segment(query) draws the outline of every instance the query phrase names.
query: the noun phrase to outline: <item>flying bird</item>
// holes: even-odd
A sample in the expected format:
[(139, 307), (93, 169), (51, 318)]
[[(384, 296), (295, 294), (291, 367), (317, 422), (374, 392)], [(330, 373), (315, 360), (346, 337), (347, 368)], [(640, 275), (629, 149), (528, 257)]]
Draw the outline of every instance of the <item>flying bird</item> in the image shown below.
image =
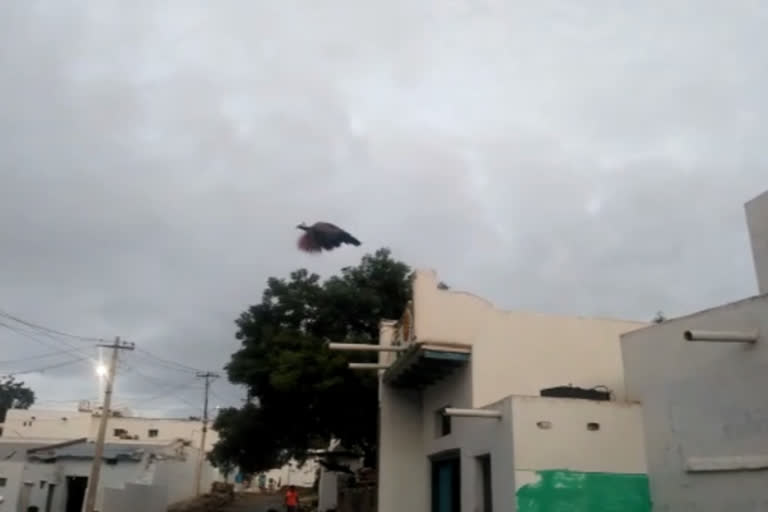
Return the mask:
[(304, 222), (296, 227), (305, 232), (299, 237), (297, 245), (299, 249), (309, 253), (320, 252), (323, 250), (329, 251), (339, 247), (343, 244), (350, 244), (356, 246), (361, 245), (361, 242), (344, 230), (333, 224), (328, 222), (318, 222), (308, 227)]

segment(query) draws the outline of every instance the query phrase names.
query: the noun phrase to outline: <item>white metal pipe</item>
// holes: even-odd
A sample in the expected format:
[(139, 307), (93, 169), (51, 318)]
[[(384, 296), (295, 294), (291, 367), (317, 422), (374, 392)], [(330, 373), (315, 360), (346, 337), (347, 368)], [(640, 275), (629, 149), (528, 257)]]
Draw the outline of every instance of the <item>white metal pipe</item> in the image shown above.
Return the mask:
[(361, 351), (395, 352), (403, 351), (407, 349), (407, 347), (399, 346), (384, 346), (376, 344), (339, 343), (332, 342), (328, 344), (329, 349), (334, 350)]
[(348, 365), (350, 369), (369, 370), (384, 370), (390, 367), (386, 364), (370, 363), (349, 363)]
[(686, 330), (684, 333), (684, 339), (688, 341), (718, 342), (753, 343), (759, 339), (759, 334), (758, 330), (737, 331), (718, 331), (696, 330)]
[(449, 408), (443, 409), (443, 414), (447, 416), (466, 417), (500, 418), (502, 417), (502, 413), (496, 410), (480, 409), (471, 409)]

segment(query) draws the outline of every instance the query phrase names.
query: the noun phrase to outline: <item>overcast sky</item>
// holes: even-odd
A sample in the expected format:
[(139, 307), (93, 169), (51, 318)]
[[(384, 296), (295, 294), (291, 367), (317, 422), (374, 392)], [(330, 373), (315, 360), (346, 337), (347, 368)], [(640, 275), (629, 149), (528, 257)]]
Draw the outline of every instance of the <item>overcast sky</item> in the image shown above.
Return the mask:
[[(742, 204), (768, 187), (768, 34), (768, 4), (759, 1), (671, 0), (645, 2), (480, 0), (296, 1), (27, 0), (0, 2), (0, 310), (65, 332), (108, 338), (119, 335), (151, 353), (195, 368), (220, 370), (236, 346), (234, 320), (248, 304), (259, 300), (266, 279), (302, 267), (327, 275), (384, 245), (412, 266), (434, 268), (449, 285), (485, 296), (501, 307), (648, 320), (660, 309), (674, 316), (757, 293)], [(163, 414), (193, 414), (203, 392), (191, 373), (167, 369), (144, 353), (125, 353), (115, 401)], [(22, 375), (46, 405), (97, 396), (96, 381), (88, 362)], [(328, 219), (350, 230), (364, 245), (319, 256), (306, 256), (296, 251), (297, 222)], [(0, 327), (1, 360), (6, 361), (77, 347), (94, 356), (90, 343)], [(0, 365), (0, 374), (72, 360), (71, 353)], [(219, 379), (211, 405), (235, 404), (243, 394)]]

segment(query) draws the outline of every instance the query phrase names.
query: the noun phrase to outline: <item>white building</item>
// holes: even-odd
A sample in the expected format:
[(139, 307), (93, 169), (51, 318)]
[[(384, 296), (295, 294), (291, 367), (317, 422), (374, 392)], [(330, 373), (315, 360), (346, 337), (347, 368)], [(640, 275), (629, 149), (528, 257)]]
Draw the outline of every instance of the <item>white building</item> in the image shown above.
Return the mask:
[[(35, 505), (45, 512), (68, 512), (76, 510), (88, 479), (102, 410), (92, 410), (87, 403), (81, 403), (79, 410), (69, 411), (39, 409), (9, 410), (0, 431), (0, 494), (5, 502), (0, 505), (0, 512), (26, 511), (26, 506)], [(114, 411), (108, 420), (105, 450), (106, 463), (103, 467), (97, 497), (97, 505), (104, 502), (104, 511), (121, 512), (125, 502), (145, 512), (164, 510), (168, 504), (194, 497), (196, 468), (201, 456), (200, 451), (202, 424), (199, 419), (146, 418), (131, 416), (125, 411)], [(221, 479), (219, 472), (204, 459), (200, 489), (205, 493), (214, 479)], [(209, 428), (206, 438), (206, 453), (218, 439), (217, 433)]]
[[(124, 442), (106, 444), (96, 503), (97, 509), (106, 512), (117, 512), (139, 510), (143, 512), (165, 512), (169, 504), (194, 496), (196, 471), (199, 451), (184, 441), (177, 441), (166, 444), (156, 443), (148, 444)], [(82, 508), (95, 450), (95, 444), (83, 438), (55, 444), (16, 440), (12, 441), (0, 440), (0, 494), (3, 498), (0, 512), (25, 512), (29, 506), (37, 506), (40, 512), (79, 512)], [(205, 463), (202, 478), (203, 485), (208, 488), (218, 472)]]
[[(5, 422), (0, 425), (0, 439), (41, 439), (53, 442), (57, 440), (64, 441), (84, 437), (92, 440), (96, 438), (101, 415), (100, 409), (93, 409), (88, 402), (82, 402), (77, 410), (55, 410), (31, 408), (26, 410), (14, 409), (8, 411)], [(115, 410), (109, 419), (106, 442), (119, 442), (123, 441), (164, 444), (180, 439), (189, 440), (195, 448), (200, 446), (202, 430), (202, 422), (198, 419), (158, 418), (148, 418), (131, 416), (129, 411)], [(209, 428), (206, 437), (206, 451), (209, 451), (218, 440), (218, 433)]]
[[(498, 310), (485, 300), (465, 292), (438, 289), (439, 280), (434, 272), (421, 270), (414, 275), (412, 301), (400, 320), (381, 323), (379, 345), (395, 352), (380, 351), (380, 428), (378, 494), (378, 512), (465, 510), (475, 512), (561, 510), (591, 512), (602, 510), (650, 511), (640, 406), (627, 400), (619, 335), (648, 325), (642, 322)], [(584, 388), (582, 395), (606, 393), (608, 401), (542, 396), (542, 390), (561, 387), (560, 395), (575, 391), (569, 385)], [(461, 417), (454, 414), (486, 415), (486, 417)]]
[(768, 191), (746, 203), (747, 220), (758, 283), (759, 295), (663, 322), (622, 336), (622, 346), (628, 398), (641, 401), (651, 493), (656, 510), (710, 512), (727, 512), (768, 510), (768, 407), (764, 396), (768, 385)]
[(346, 449), (336, 440), (332, 440), (327, 451), (316, 452), (320, 469), (318, 485), (318, 503), (317, 512), (327, 512), (331, 510), (336, 510), (338, 506), (339, 480), (347, 475), (347, 471), (354, 473), (363, 466), (363, 458), (361, 454)]

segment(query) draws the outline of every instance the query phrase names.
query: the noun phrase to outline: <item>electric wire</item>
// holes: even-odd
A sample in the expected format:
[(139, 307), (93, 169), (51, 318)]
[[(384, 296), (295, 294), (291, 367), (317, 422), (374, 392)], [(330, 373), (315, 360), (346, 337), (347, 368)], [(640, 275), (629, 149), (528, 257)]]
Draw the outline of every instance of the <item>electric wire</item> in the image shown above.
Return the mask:
[(41, 354), (20, 358), (14, 359), (0, 360), (0, 365), (4, 365), (48, 358), (67, 354), (72, 354), (78, 352), (72, 349), (68, 350), (65, 350)]
[(81, 361), (85, 360), (85, 358), (77, 358), (77, 359), (66, 361), (26, 370), (18, 371), (8, 372), (1, 377), (8, 378), (20, 375), (34, 373), (41, 373), (47, 370), (53, 369), (77, 363)]
[[(81, 353), (82, 357), (31, 369), (7, 372), (5, 376), (11, 376), (43, 372), (48, 370), (79, 363), (85, 363), (91, 365), (95, 359), (86, 353), (83, 348), (73, 345), (69, 340), (92, 343), (103, 343), (105, 338), (78, 335), (51, 328), (36, 322), (30, 321), (0, 309), (0, 317), (6, 320), (0, 322), (0, 326), (43, 345), (58, 347), (61, 343), (70, 349), (15, 359), (0, 361), (0, 364), (18, 363), (66, 354)], [(177, 371), (183, 373), (198, 373), (200, 369), (159, 356), (147, 350), (136, 347), (135, 351), (140, 354), (139, 358), (143, 363), (167, 370)], [(156, 382), (162, 381), (146, 374), (118, 359), (118, 366), (123, 366), (127, 371), (145, 379)], [(197, 410), (200, 405), (194, 404), (177, 394), (176, 398)], [(174, 391), (189, 386), (185, 383), (176, 383), (169, 387)], [(166, 389), (161, 393), (142, 402), (154, 400), (167, 395), (170, 391)], [(213, 391), (212, 394), (221, 400), (228, 401)], [(14, 322), (21, 325), (12, 325), (8, 321)], [(42, 339), (37, 336), (44, 336), (48, 339)]]
[(166, 364), (168, 366), (177, 368), (181, 370), (192, 372), (196, 372), (201, 371), (201, 369), (192, 367), (187, 365), (158, 356), (147, 350), (142, 348), (136, 348), (136, 351), (144, 355)]
[(103, 338), (90, 337), (71, 334), (44, 326), (37, 323), (26, 320), (2, 310), (0, 310), (0, 316), (9, 319), (37, 330), (51, 334), (81, 341), (92, 342), (104, 342)]

